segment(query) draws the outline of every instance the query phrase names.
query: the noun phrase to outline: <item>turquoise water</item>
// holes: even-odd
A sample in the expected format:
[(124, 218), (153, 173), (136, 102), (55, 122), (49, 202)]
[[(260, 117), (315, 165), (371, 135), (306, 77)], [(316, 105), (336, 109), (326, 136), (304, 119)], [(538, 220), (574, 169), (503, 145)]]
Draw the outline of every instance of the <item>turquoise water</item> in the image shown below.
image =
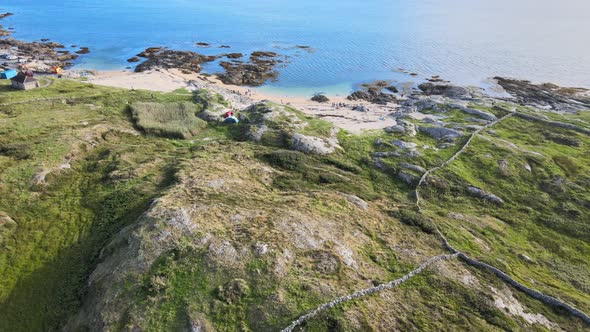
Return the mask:
[[(535, 0), (368, 0), (364, 1), (350, 0), (284, 0), (212, 1), (178, 0), (159, 1), (151, 0), (1, 0), (0, 11), (9, 11), (17, 14), (3, 20), (2, 25), (16, 28), (14, 37), (30, 41), (47, 38), (64, 43), (90, 47), (91, 53), (81, 58), (77, 67), (97, 69), (121, 69), (127, 66), (126, 59), (149, 46), (165, 46), (176, 49), (196, 50), (203, 53), (246, 52), (257, 50), (273, 50), (291, 55), (291, 62), (281, 70), (280, 80), (269, 84), (266, 89), (304, 93), (323, 91), (345, 93), (356, 83), (377, 79), (412, 80), (411, 76), (398, 72), (399, 67), (419, 74), (419, 80), (436, 74), (459, 84), (480, 85), (486, 78), (497, 75), (552, 82), (567, 85), (590, 87), (590, 18), (590, 0), (567, 0), (561, 1)], [(231, 50), (212, 48), (197, 48), (194, 42), (207, 42), (217, 46), (222, 44), (231, 45)], [(294, 45), (310, 45), (314, 52), (295, 49)], [(216, 67), (210, 65), (206, 70), (215, 71)]]

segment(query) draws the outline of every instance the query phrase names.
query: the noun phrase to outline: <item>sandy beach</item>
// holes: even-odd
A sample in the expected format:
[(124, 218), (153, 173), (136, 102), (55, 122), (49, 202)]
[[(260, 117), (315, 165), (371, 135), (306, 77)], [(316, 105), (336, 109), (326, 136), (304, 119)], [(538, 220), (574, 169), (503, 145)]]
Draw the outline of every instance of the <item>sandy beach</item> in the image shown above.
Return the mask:
[[(278, 103), (289, 105), (310, 115), (316, 116), (331, 122), (336, 126), (352, 133), (359, 133), (364, 131), (381, 129), (396, 124), (395, 119), (389, 115), (396, 111), (398, 105), (377, 105), (366, 102), (350, 101), (341, 96), (327, 96), (331, 101), (327, 103), (318, 103), (301, 96), (289, 95), (275, 95), (262, 92), (258, 89), (240, 86), (226, 85), (214, 77), (200, 74), (186, 74), (174, 69), (169, 70), (156, 70), (139, 73), (128, 71), (100, 71), (87, 75), (87, 82), (99, 85), (131, 89), (139, 89), (166, 92), (170, 92), (183, 88), (191, 91), (203, 88), (218, 92), (231, 101), (234, 108), (240, 110), (258, 101), (267, 100)], [(80, 77), (80, 71), (70, 71), (65, 76), (75, 79)], [(362, 105), (371, 112), (364, 112), (353, 110), (353, 106)], [(342, 104), (347, 106), (340, 107), (333, 104)]]

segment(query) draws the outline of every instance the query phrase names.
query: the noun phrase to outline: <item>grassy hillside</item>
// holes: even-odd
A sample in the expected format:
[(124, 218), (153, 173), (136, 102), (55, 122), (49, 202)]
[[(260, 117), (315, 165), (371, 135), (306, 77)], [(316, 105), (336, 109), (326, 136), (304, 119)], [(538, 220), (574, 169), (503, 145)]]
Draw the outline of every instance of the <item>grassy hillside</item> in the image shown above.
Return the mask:
[[(448, 159), (468, 137), (464, 136), (447, 145), (419, 131), (416, 136), (378, 132), (355, 135), (338, 132), (339, 149), (327, 156), (291, 151), (287, 138), (294, 131), (323, 138), (331, 135), (330, 125), (287, 107), (263, 103), (247, 113), (249, 120), (234, 126), (198, 120), (194, 114), (208, 107), (202, 90), (198, 95), (121, 90), (57, 79), (47, 88), (24, 92), (11, 90), (5, 82), (0, 84), (0, 208), (17, 226), (0, 223), (0, 331), (75, 330), (89, 329), (167, 331), (199, 327), (224, 331), (276, 331), (330, 299), (400, 277), (433, 256), (446, 252), (433, 230), (436, 224), (455, 247), (503, 270), (522, 283), (590, 312), (590, 137), (513, 117), (477, 136), (463, 155), (449, 166), (431, 175), (422, 191), (424, 215), (415, 210), (414, 189), (421, 170), (408, 164), (428, 169)], [(587, 328), (582, 321), (530, 298), (487, 273), (454, 261), (441, 263), (395, 289), (338, 306), (305, 323), (305, 331), (420, 330), (545, 330), (559, 325), (562, 330), (577, 331)], [(501, 206), (475, 197), (466, 189), (473, 185), (504, 200)], [(454, 109), (445, 110), (446, 122), (467, 124), (472, 116)], [(270, 129), (260, 142), (248, 141), (249, 130), (264, 125)], [(559, 121), (588, 120), (587, 112), (574, 115), (549, 115)], [(417, 144), (417, 153), (411, 154), (390, 141), (396, 140)], [(472, 105), (501, 117), (502, 112), (485, 105)], [(178, 119), (179, 114), (184, 120), (170, 126), (166, 119)], [(165, 138), (171, 129), (180, 138)], [(375, 153), (392, 153), (376, 159)], [(211, 104), (226, 103), (216, 99)]]

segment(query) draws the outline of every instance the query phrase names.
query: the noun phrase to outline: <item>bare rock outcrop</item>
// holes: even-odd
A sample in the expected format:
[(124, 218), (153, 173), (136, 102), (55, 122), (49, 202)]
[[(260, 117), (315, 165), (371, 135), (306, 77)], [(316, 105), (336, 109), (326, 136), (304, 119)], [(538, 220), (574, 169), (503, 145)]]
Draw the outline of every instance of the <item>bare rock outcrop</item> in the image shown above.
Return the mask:
[(473, 186), (467, 186), (467, 191), (476, 197), (477, 197), (486, 201), (499, 205), (503, 205), (504, 201), (500, 198), (494, 194), (488, 193), (481, 189)]

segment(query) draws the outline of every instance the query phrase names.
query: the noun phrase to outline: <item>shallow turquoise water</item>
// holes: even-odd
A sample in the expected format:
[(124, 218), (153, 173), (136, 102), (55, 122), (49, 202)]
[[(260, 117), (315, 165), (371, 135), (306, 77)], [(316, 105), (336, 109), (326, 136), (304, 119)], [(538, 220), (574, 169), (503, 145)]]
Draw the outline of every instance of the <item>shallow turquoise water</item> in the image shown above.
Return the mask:
[[(10, 11), (16, 14), (3, 20), (2, 25), (16, 28), (15, 38), (29, 40), (47, 38), (64, 43), (90, 47), (92, 52), (81, 59), (77, 66), (98, 69), (119, 69), (128, 66), (126, 59), (149, 46), (166, 46), (177, 49), (190, 49), (212, 54), (229, 51), (216, 48), (197, 49), (194, 42), (208, 42), (216, 46), (223, 44), (230, 45), (232, 52), (248, 52), (256, 50), (274, 50), (292, 55), (291, 62), (281, 70), (280, 81), (271, 83), (267, 89), (305, 93), (324, 91), (346, 93), (355, 83), (378, 79), (412, 80), (409, 76), (395, 70), (401, 68), (418, 73), (420, 78), (439, 75), (456, 83), (479, 85), (486, 78), (497, 75), (554, 82), (559, 84), (590, 87), (590, 17), (590, 0), (549, 1), (545, 0), (424, 0), (420, 1), (400, 0), (326, 0), (322, 1), (302, 0), (197, 1), (193, 0), (118, 0), (1, 0), (0, 11)], [(294, 49), (295, 44), (313, 46), (314, 52)]]

